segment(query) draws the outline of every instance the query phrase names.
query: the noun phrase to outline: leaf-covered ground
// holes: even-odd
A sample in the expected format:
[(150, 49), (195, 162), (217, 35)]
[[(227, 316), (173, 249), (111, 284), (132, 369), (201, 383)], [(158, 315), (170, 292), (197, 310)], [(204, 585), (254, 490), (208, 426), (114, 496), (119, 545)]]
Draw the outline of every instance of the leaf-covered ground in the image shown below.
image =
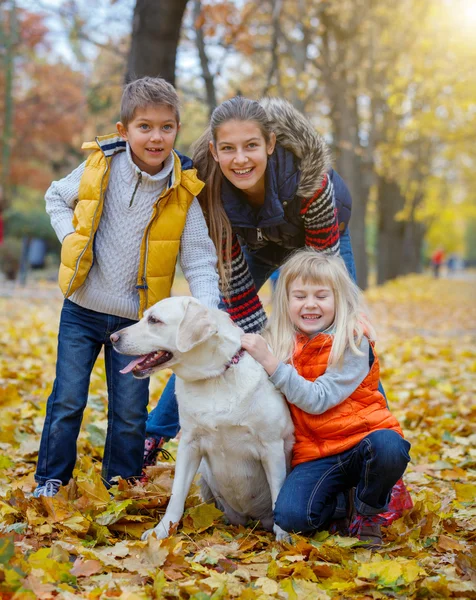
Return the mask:
[[(412, 447), (412, 462), (405, 476), (415, 507), (385, 531), (385, 546), (375, 553), (360, 546), (358, 540), (319, 533), (312, 539), (294, 536), (292, 545), (275, 543), (270, 535), (256, 527), (238, 528), (225, 525), (219, 512), (201, 502), (196, 488), (189, 497), (187, 513), (177, 533), (166, 541), (140, 541), (140, 534), (158, 520), (170, 495), (174, 463), (163, 463), (151, 469), (149, 485), (129, 487), (122, 481), (108, 493), (100, 480), (99, 469), (106, 426), (105, 366), (100, 359), (93, 373), (89, 400), (79, 441), (78, 464), (74, 480), (54, 498), (33, 499), (35, 461), (45, 412), (45, 404), (54, 376), (57, 324), (61, 301), (52, 284), (39, 285), (0, 300), (2, 356), (0, 366), (0, 598), (86, 598), (91, 599), (114, 598), (254, 599), (401, 598), (476, 598), (476, 322), (476, 280), (435, 280), (422, 276), (411, 276), (366, 293), (379, 333), (378, 349), (382, 364), (382, 377), (391, 407), (403, 425)], [(156, 402), (168, 374), (153, 379), (152, 405)], [(173, 454), (177, 444), (171, 441), (169, 448)]]

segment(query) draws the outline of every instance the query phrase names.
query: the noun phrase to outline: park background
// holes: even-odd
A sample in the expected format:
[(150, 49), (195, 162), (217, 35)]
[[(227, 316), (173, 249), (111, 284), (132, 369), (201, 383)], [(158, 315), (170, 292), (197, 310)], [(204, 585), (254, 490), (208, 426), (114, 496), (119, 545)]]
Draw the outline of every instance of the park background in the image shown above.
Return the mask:
[[(351, 231), (360, 287), (367, 288), (370, 272), (378, 283), (412, 272), (421, 272), (436, 248), (476, 264), (476, 170), (475, 165), (476, 99), (476, 3), (472, 0), (277, 0), (273, 1), (217, 0), (138, 1), (128, 0), (6, 0), (0, 5), (1, 31), (0, 112), (2, 116), (0, 210), (5, 234), (1, 252), (3, 270), (10, 278), (17, 275), (23, 248), (25, 259), (31, 240), (45, 239), (48, 251), (57, 255), (58, 245), (44, 210), (44, 193), (51, 181), (63, 177), (82, 161), (81, 142), (115, 130), (123, 82), (139, 76), (159, 74), (176, 85), (182, 100), (182, 128), (177, 146), (186, 153), (206, 126), (208, 115), (219, 102), (238, 93), (257, 99), (266, 94), (285, 97), (308, 116), (332, 147), (335, 167), (349, 186), (353, 200)], [(30, 250), (33, 266), (43, 265), (36, 240)]]
[[(182, 598), (186, 599), (253, 598), (476, 598), (476, 388), (476, 278), (471, 268), (476, 262), (476, 72), (476, 3), (470, 0), (216, 0), (3, 0), (0, 4), (0, 97), (1, 145), (0, 222), (2, 227), (0, 295), (0, 408), (0, 598)], [(192, 493), (182, 528), (168, 542), (139, 542), (140, 533), (158, 519), (170, 495), (173, 462), (157, 466), (147, 486), (116, 486), (111, 499), (100, 479), (99, 470), (107, 423), (107, 398), (103, 360), (99, 360), (92, 375), (90, 395), (78, 444), (79, 461), (73, 482), (55, 498), (31, 499), (39, 438), (53, 379), (61, 295), (55, 283), (60, 248), (44, 209), (44, 193), (51, 181), (63, 177), (82, 161), (81, 142), (115, 130), (123, 82), (144, 75), (161, 75), (176, 84), (182, 103), (182, 129), (176, 146), (185, 153), (203, 130), (214, 105), (238, 93), (254, 98), (269, 94), (285, 97), (307, 115), (332, 148), (335, 167), (349, 186), (353, 199), (351, 230), (358, 275), (377, 328), (382, 378), (392, 411), (397, 415), (412, 446), (412, 462), (405, 476), (415, 506), (385, 532), (386, 547), (373, 554), (351, 539), (319, 534), (312, 539), (296, 537), (294, 545), (277, 545), (263, 530), (226, 527), (219, 515)], [(467, 269), (443, 269), (437, 280), (427, 268), (432, 253), (440, 247)], [(169, 372), (152, 379), (151, 407), (156, 403)], [(188, 293), (182, 278), (178, 276), (174, 293)], [(270, 288), (264, 288), (262, 298), (269, 307)], [(176, 441), (167, 446), (174, 455)]]

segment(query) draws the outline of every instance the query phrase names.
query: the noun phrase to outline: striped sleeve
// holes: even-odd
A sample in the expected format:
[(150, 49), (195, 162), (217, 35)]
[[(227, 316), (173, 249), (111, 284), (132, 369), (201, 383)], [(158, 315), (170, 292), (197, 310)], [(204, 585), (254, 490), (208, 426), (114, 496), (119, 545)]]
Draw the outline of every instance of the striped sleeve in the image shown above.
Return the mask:
[(331, 180), (327, 174), (320, 189), (316, 192), (312, 198), (302, 200), (300, 213), (304, 220), (305, 234), (305, 245), (316, 250), (334, 254), (339, 253), (339, 245), (340, 247), (337, 213), (334, 196), (334, 188)]
[(231, 273), (228, 292), (223, 299), (228, 313), (234, 322), (247, 333), (257, 333), (263, 328), (266, 322), (266, 315), (255, 286), (236, 234), (233, 234), (232, 247), (232, 256)]

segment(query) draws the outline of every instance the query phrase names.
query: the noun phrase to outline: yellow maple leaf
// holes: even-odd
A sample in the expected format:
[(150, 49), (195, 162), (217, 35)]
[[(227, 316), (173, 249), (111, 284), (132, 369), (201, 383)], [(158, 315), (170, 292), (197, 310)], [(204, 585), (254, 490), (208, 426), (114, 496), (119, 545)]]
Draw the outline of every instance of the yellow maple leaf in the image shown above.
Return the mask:
[(384, 560), (376, 562), (364, 563), (359, 566), (358, 573), (358, 577), (362, 579), (375, 580), (380, 584), (386, 586), (393, 586), (407, 584), (413, 582), (421, 575), (425, 574), (424, 569), (414, 560)]
[(455, 490), (457, 500), (461, 502), (476, 502), (476, 485), (468, 483), (454, 483), (453, 486)]
[(212, 504), (201, 504), (188, 510), (183, 520), (183, 525), (182, 532), (189, 534), (195, 532), (201, 532), (206, 530), (224, 514)]

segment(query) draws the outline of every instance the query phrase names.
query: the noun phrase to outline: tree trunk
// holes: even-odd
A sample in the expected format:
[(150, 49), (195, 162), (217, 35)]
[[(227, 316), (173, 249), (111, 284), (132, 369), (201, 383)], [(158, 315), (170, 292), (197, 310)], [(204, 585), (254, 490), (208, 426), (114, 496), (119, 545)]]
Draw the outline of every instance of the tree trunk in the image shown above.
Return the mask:
[(363, 180), (361, 155), (362, 151), (359, 136), (360, 125), (356, 93), (358, 87), (352, 59), (354, 37), (336, 34), (334, 20), (323, 12), (322, 18), (325, 28), (322, 38), (322, 68), (331, 108), (332, 129), (336, 162), (336, 169), (346, 182), (352, 197), (352, 214), (350, 222), (350, 230), (358, 284), (364, 290), (368, 285), (368, 267), (366, 245), (366, 230), (365, 221), (368, 195), (367, 190), (369, 186), (368, 182)]
[(361, 159), (357, 152), (359, 148), (358, 130), (359, 124), (356, 99), (348, 90), (340, 89), (340, 84), (336, 83), (336, 93), (333, 99), (332, 119), (334, 130), (336, 161), (336, 169), (348, 186), (352, 197), (352, 214), (350, 222), (350, 230), (358, 284), (364, 290), (368, 285), (368, 269), (366, 245), (366, 230), (365, 223), (367, 203), (367, 197), (364, 186)]
[(144, 76), (161, 76), (175, 86), (175, 74), (176, 54), (179, 41), (182, 20), (187, 0), (136, 0), (133, 21), (131, 44), (128, 60), (127, 71), (125, 79), (126, 83)]
[(12, 138), (13, 118), (13, 91), (14, 61), (15, 45), (18, 41), (18, 33), (17, 10), (15, 0), (11, 0), (11, 5), (8, 14), (8, 22), (3, 23), (1, 31), (2, 37), (2, 44), (5, 50), (3, 59), (4, 67), (5, 88), (3, 93), (4, 97), (4, 108), (2, 142), (2, 156), (0, 180), (0, 219), (3, 218), (3, 213), (8, 207), (10, 203), (10, 165)]
[(423, 242), (426, 231), (426, 226), (421, 222), (416, 221), (412, 219), (404, 222), (402, 257), (403, 259), (401, 269), (401, 274), (420, 273), (423, 271), (423, 259), (422, 252)]
[(378, 241), (377, 246), (378, 250), (377, 255), (377, 284), (383, 284), (388, 280), (393, 279), (402, 274), (403, 267), (402, 263), (403, 259), (402, 252), (405, 228), (404, 222), (395, 220), (395, 215), (404, 208), (405, 200), (397, 183), (379, 176), (378, 183), (378, 233), (377, 237)]

